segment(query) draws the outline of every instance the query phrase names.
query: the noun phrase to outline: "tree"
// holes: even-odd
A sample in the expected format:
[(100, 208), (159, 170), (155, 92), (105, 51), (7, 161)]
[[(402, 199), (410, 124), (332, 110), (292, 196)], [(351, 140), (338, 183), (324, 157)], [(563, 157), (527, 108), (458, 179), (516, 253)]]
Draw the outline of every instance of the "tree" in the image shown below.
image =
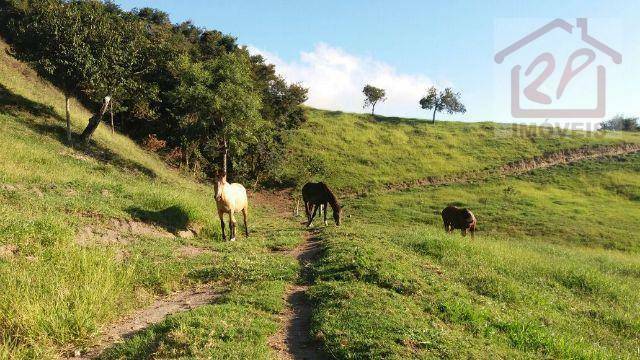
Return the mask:
[[(250, 128), (261, 122), (260, 129), (251, 131), (252, 136), (235, 139), (234, 134), (249, 134), (243, 130), (227, 136), (229, 163), (235, 176), (245, 180), (254, 179), (273, 180), (274, 171), (286, 158), (284, 143), (288, 134), (307, 119), (303, 104), (307, 98), (307, 89), (297, 84), (289, 84), (260, 56), (251, 56), (246, 48), (237, 44), (235, 37), (213, 30), (200, 28), (190, 22), (173, 25), (165, 12), (149, 8), (136, 9), (126, 12), (110, 1), (76, 0), (0, 0), (0, 32), (22, 58), (32, 63), (39, 72), (71, 97), (77, 97), (85, 107), (96, 110), (82, 134), (82, 141), (87, 142), (109, 111), (113, 123), (120, 124), (123, 131), (136, 140), (145, 141), (152, 134), (166, 145), (158, 153), (173, 164), (184, 167), (198, 176), (208, 173), (222, 159), (223, 134), (228, 128), (219, 124), (208, 125), (205, 119), (218, 119), (219, 110), (207, 114), (205, 107), (213, 101), (210, 93), (196, 94), (203, 87), (222, 96), (221, 84), (243, 83), (232, 79), (241, 72), (245, 78), (247, 99), (258, 98), (258, 116), (250, 115), (245, 125)], [(229, 63), (236, 63), (241, 70), (234, 69)]]
[[(175, 63), (175, 71), (179, 74), (180, 84), (172, 94), (176, 104), (182, 111), (183, 124), (182, 131), (195, 141), (192, 151), (197, 157), (200, 152), (211, 152), (221, 160), (220, 166), (209, 164), (213, 168), (221, 169), (226, 174), (228, 165), (241, 158), (249, 145), (257, 142), (260, 132), (269, 129), (269, 124), (260, 117), (261, 98), (254, 90), (254, 84), (248, 57), (240, 51), (222, 55), (215, 59), (195, 62), (185, 55)], [(200, 160), (207, 160), (204, 155)]]
[(432, 86), (427, 91), (427, 95), (420, 100), (419, 103), (423, 110), (433, 110), (433, 114), (432, 123), (435, 123), (435, 116), (437, 112), (446, 111), (450, 114), (457, 113), (465, 113), (467, 108), (461, 103), (460, 94), (455, 92), (450, 88), (446, 88), (442, 91), (438, 92), (436, 88)]
[(91, 56), (88, 44), (82, 41), (85, 35), (84, 29), (79, 26), (78, 15), (71, 6), (55, 1), (45, 1), (41, 2), (34, 2), (31, 7), (16, 10), (21, 12), (21, 22), (12, 24), (15, 28), (14, 49), (18, 49), (15, 55), (31, 64), (43, 76), (61, 88), (65, 98), (67, 141), (71, 143), (70, 99), (76, 92), (77, 86), (86, 75), (87, 68), (83, 66)]
[(142, 42), (146, 41), (143, 22), (125, 14), (115, 4), (92, 1), (72, 1), (45, 0), (31, 2), (23, 8), (18, 7), (13, 10), (21, 12), (12, 24), (14, 28), (13, 47), (19, 57), (31, 63), (39, 73), (61, 88), (65, 96), (65, 104), (67, 123), (67, 139), (71, 142), (71, 134), (69, 101), (72, 96), (80, 96), (88, 105), (99, 106), (100, 110), (91, 117), (81, 136), (83, 142), (87, 143), (110, 107), (112, 99), (122, 97), (127, 93), (135, 93), (138, 87), (139, 76), (144, 72), (141, 68), (141, 50), (146, 47)]
[(75, 2), (75, 7), (83, 20), (89, 22), (83, 26), (89, 29), (85, 41), (90, 42), (94, 62), (90, 64), (88, 75), (81, 85), (83, 94), (88, 97), (92, 102), (101, 104), (100, 110), (93, 115), (81, 135), (82, 143), (88, 143), (105, 115), (107, 110), (113, 107), (113, 102), (119, 99), (123, 100), (134, 96), (145, 88), (141, 77), (149, 70), (146, 50), (149, 46), (149, 39), (145, 36), (147, 32), (143, 22), (131, 14), (123, 13), (115, 6), (106, 6), (100, 2), (86, 1)]
[(384, 102), (386, 99), (386, 94), (384, 89), (378, 88), (371, 85), (367, 85), (363, 88), (363, 92), (365, 96), (364, 108), (371, 106), (372, 110), (372, 115), (374, 115), (375, 107), (378, 102)]
[(624, 131), (640, 131), (640, 126), (638, 123), (638, 117), (626, 117), (620, 114), (608, 120), (601, 123), (601, 130)]

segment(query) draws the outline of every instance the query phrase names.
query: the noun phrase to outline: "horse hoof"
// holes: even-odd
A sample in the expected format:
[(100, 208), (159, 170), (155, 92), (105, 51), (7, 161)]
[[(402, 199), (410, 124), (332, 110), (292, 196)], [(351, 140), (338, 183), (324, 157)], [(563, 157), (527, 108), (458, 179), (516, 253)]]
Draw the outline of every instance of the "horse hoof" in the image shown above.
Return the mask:
[(234, 237), (235, 238), (231, 238), (230, 241), (233, 242), (237, 239)]

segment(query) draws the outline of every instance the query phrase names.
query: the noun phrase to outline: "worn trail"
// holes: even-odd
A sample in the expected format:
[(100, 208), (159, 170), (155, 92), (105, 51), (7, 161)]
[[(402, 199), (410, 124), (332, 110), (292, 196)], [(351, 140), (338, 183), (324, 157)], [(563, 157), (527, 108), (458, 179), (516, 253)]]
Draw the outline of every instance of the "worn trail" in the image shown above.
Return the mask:
[(305, 241), (290, 253), (299, 261), (301, 268), (299, 282), (291, 286), (287, 291), (286, 296), (288, 308), (283, 316), (284, 328), (270, 339), (270, 344), (276, 351), (279, 359), (322, 359), (326, 358), (316, 342), (310, 335), (310, 327), (312, 311), (312, 306), (306, 293), (310, 285), (310, 280), (308, 274), (311, 264), (317, 257), (320, 251), (319, 239), (314, 232), (310, 232), (305, 235)]
[(221, 294), (219, 289), (211, 285), (207, 285), (175, 293), (163, 298), (156, 300), (152, 305), (134, 312), (116, 323), (109, 326), (103, 330), (100, 340), (96, 345), (83, 352), (77, 352), (66, 359), (93, 359), (99, 357), (103, 351), (111, 347), (117, 343), (134, 335), (140, 331), (152, 325), (160, 322), (169, 315), (194, 309), (194, 308), (212, 303)]

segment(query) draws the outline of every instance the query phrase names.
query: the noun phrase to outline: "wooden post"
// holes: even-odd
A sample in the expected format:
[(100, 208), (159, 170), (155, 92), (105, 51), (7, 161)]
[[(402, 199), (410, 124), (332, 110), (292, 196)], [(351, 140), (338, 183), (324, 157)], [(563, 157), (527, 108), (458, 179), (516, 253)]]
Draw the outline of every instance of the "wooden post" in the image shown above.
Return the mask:
[(112, 135), (115, 133), (114, 120), (113, 105), (113, 101), (111, 101), (110, 104), (110, 119)]
[(226, 177), (227, 173), (227, 165), (228, 151), (228, 147), (227, 140), (225, 139), (223, 139), (223, 165), (222, 163), (223, 169), (223, 173)]
[(70, 97), (66, 92), (65, 95), (65, 102), (66, 116), (66, 120), (67, 140), (70, 144), (72, 140), (71, 135), (71, 130), (70, 109)]

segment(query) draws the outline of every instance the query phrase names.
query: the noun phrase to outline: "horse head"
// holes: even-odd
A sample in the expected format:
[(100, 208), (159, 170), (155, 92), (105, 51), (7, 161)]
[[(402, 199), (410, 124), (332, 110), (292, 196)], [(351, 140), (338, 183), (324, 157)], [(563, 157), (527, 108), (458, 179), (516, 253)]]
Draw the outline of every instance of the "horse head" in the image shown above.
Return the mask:
[(227, 182), (226, 177), (226, 173), (222, 172), (223, 171), (218, 171), (216, 175), (216, 181), (214, 187), (215, 193), (215, 197), (216, 201), (221, 201), (222, 199), (222, 194), (223, 188)]
[(335, 222), (337, 226), (340, 226), (341, 222), (342, 214), (342, 210), (344, 207), (345, 206), (341, 207), (340, 205), (337, 205), (336, 208), (333, 209), (333, 217)]

